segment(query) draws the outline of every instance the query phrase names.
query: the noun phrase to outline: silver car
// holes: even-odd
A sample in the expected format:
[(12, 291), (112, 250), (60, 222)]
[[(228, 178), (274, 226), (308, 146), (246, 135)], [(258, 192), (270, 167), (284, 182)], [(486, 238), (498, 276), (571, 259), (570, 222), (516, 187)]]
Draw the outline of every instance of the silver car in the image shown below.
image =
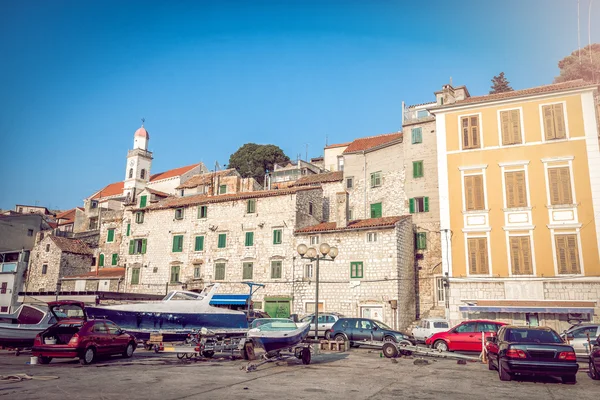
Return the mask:
[(567, 339), (569, 343), (574, 349), (577, 356), (580, 357), (587, 358), (591, 349), (588, 343), (588, 334), (593, 347), (594, 340), (600, 335), (600, 323), (581, 323), (573, 326), (563, 333), (562, 337)]
[[(344, 317), (343, 315), (336, 313), (319, 313), (318, 318), (318, 333), (319, 337), (323, 337), (326, 339), (330, 339), (330, 331), (333, 326), (338, 319)], [(308, 337), (313, 339), (315, 335), (315, 327), (314, 314), (310, 314), (300, 319), (299, 323), (306, 323), (310, 322), (310, 329)]]

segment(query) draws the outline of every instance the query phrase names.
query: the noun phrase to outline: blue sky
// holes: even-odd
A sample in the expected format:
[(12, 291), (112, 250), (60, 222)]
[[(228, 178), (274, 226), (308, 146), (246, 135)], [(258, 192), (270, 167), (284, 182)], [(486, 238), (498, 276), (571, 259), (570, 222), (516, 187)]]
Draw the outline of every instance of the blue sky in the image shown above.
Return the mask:
[[(132, 147), (133, 135), (143, 116), (151, 136), (150, 150), (154, 152), (153, 173), (197, 162), (226, 164), (230, 155), (246, 142), (278, 144), (291, 158), (304, 153), (307, 142), (309, 157), (320, 156), (327, 137), (330, 143), (401, 130), (400, 104), (432, 101), (434, 92), (451, 77), (455, 85), (466, 84), (473, 96), (488, 93), (491, 78), (503, 70), (515, 89), (551, 83), (558, 72), (557, 61), (577, 48), (577, 0), (437, 1), (225, 1), (18, 1), (0, 1), (0, 180), (0, 208), (12, 208), (17, 202), (64, 209), (83, 204), (82, 200), (106, 184), (124, 179), (126, 151)], [(597, 0), (592, 11), (592, 42), (600, 41), (600, 4)], [(587, 0), (582, 0), (582, 43), (587, 44)]]

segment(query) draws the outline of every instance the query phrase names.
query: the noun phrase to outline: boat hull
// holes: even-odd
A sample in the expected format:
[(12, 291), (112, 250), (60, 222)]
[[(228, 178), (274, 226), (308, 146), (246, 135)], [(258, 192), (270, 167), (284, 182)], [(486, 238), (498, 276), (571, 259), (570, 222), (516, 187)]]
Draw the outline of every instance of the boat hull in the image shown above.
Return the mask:
[(297, 331), (293, 334), (289, 334), (289, 332), (282, 331), (280, 335), (274, 336), (264, 336), (259, 334), (255, 335), (249, 332), (248, 337), (252, 339), (258, 346), (262, 348), (268, 353), (274, 352), (295, 346), (304, 340), (308, 335), (310, 329), (310, 325), (306, 325), (303, 329)]
[(51, 325), (45, 326), (25, 327), (17, 325), (12, 325), (4, 326), (0, 325), (0, 346), (9, 347), (29, 347), (33, 346), (35, 336), (46, 329)]

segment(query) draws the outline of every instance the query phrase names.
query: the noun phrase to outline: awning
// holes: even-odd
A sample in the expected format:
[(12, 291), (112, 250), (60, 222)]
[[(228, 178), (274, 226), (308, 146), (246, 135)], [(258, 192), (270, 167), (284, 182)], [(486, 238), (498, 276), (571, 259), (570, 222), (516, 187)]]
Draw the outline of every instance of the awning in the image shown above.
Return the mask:
[(459, 306), (459, 311), (464, 312), (489, 312), (512, 313), (545, 313), (568, 314), (580, 313), (593, 315), (596, 302), (588, 301), (546, 301), (542, 300), (538, 301), (530, 300), (479, 300), (475, 301), (464, 301), (469, 304)]
[(210, 302), (210, 305), (246, 305), (251, 295), (245, 294), (214, 294)]

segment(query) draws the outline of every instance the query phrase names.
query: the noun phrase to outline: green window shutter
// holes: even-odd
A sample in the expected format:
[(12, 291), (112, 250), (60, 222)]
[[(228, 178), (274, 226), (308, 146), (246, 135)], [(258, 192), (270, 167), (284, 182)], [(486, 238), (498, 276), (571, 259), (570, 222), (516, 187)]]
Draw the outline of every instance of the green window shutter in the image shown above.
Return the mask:
[(280, 229), (278, 229), (273, 231), (273, 244), (281, 244), (282, 242), (282, 230)]
[(253, 246), (253, 236), (254, 232), (246, 232), (245, 235), (245, 246)]
[(248, 279), (252, 279), (253, 277), (253, 263), (243, 263), (243, 275), (242, 279), (246, 280)]
[(177, 235), (173, 237), (173, 252), (182, 252), (183, 248), (183, 235)]
[(126, 236), (130, 236), (130, 228), (131, 224), (129, 223), (128, 222), (127, 227)]
[(147, 200), (147, 196), (145, 195), (144, 195), (140, 197), (140, 208), (144, 208), (146, 205)]
[(146, 253), (147, 245), (147, 239), (142, 239), (142, 246), (141, 253), (144, 254)]
[(133, 268), (132, 271), (131, 279), (131, 283), (132, 285), (136, 285), (139, 284), (139, 277), (140, 269), (138, 268)]
[(371, 187), (374, 187), (375, 185), (375, 175), (373, 174), (372, 173), (370, 177), (371, 181)]
[(282, 262), (280, 261), (272, 261), (271, 264), (271, 279), (280, 279), (282, 275)]
[(207, 218), (207, 206), (201, 206), (199, 207), (198, 218)]
[(98, 265), (101, 267), (104, 266), (104, 256), (105, 255), (101, 254), (99, 256), (99, 261)]
[(417, 161), (413, 162), (413, 178), (416, 178), (423, 177), (423, 161)]
[(171, 268), (171, 272), (170, 283), (175, 283), (179, 282), (179, 280), (180, 266), (172, 266)]
[(108, 229), (107, 240), (107, 242), (113, 242), (114, 240), (114, 229)]
[(130, 240), (129, 245), (129, 255), (134, 254), (134, 240)]
[(422, 143), (422, 128), (414, 128), (411, 130), (411, 134), (412, 144)]
[(418, 232), (416, 235), (416, 247), (418, 250), (422, 250), (426, 249), (426, 245), (427, 241), (426, 236), (426, 232)]
[(351, 271), (350, 269), (351, 274), (351, 278), (363, 278), (363, 262), (351, 262)]
[(409, 212), (411, 213), (415, 213), (415, 200), (414, 198), (410, 198), (409, 201)]
[(381, 218), (382, 216), (382, 203), (375, 203), (370, 205), (370, 218)]
[(117, 265), (118, 261), (118, 254), (114, 253), (116, 254), (112, 254), (112, 260), (111, 265)]
[(218, 248), (225, 248), (226, 246), (226, 234), (219, 234), (218, 239)]
[(195, 251), (203, 251), (204, 243), (204, 236), (196, 236), (195, 239)]
[(215, 280), (224, 280), (225, 278), (225, 263), (219, 263), (215, 264)]
[(424, 212), (428, 212), (429, 210), (429, 199), (428, 197), (424, 197)]

